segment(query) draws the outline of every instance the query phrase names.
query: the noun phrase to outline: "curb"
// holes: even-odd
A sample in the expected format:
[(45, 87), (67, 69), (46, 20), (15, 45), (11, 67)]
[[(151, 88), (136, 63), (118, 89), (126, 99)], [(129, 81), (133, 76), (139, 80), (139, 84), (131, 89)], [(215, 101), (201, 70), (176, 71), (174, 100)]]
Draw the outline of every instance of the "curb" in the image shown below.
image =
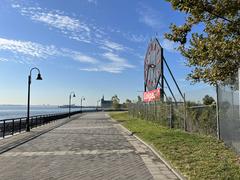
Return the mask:
[[(185, 177), (175, 168), (171, 165), (171, 163), (164, 159), (162, 154), (158, 151), (151, 145), (148, 144), (139, 137), (136, 135), (134, 134), (132, 135), (142, 143), (148, 147), (163, 163), (181, 180), (186, 180), (186, 177)], [(129, 134), (131, 134), (133, 133), (121, 124), (119, 122), (119, 124), (121, 127), (122, 128), (126, 130)], [(117, 122), (117, 121), (109, 116), (108, 116), (111, 120)]]

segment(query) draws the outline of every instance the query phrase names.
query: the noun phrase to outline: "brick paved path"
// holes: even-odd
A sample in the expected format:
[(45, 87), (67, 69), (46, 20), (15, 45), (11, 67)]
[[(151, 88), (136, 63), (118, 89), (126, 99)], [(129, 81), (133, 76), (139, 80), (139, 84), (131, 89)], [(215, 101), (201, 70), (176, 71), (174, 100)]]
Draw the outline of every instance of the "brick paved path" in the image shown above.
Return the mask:
[(23, 180), (32, 179), (36, 180), (40, 179), (42, 180), (53, 179), (60, 180), (64, 179), (69, 180), (75, 179), (78, 180), (87, 179), (91, 180), (100, 179), (138, 179), (142, 180), (147, 179), (177, 179), (175, 175), (144, 145), (133, 137), (128, 135), (117, 123), (110, 120), (103, 112), (98, 113), (89, 113), (81, 117), (75, 119), (40, 136), (14, 148), (4, 153), (0, 154), (0, 180)]

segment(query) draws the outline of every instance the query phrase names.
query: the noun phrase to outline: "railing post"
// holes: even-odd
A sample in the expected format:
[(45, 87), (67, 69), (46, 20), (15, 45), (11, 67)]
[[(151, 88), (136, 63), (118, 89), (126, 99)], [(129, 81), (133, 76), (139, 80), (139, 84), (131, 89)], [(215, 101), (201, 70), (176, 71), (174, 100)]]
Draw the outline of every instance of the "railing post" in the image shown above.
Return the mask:
[(19, 126), (19, 134), (21, 131), (21, 119), (20, 117)]
[(6, 129), (5, 125), (6, 127), (5, 123), (6, 123), (4, 119), (3, 124), (3, 139), (5, 136), (5, 129), (6, 131), (5, 127)]
[[(69, 114), (67, 113), (61, 113), (57, 114), (52, 114), (35, 116), (29, 117), (29, 119), (25, 118), (27, 117), (8, 119), (3, 119), (1, 124), (2, 137), (4, 138), (6, 135), (6, 131), (8, 136), (9, 135), (14, 135), (15, 132), (19, 132), (19, 134), (22, 130), (22, 126), (24, 126), (28, 123), (25, 121), (29, 120), (29, 128), (33, 128), (43, 124), (49, 123), (58, 119), (68, 117)], [(80, 112), (75, 111), (77, 112), (72, 112), (71, 115), (74, 115)], [(15, 121), (17, 121), (17, 125), (16, 123)]]
[(33, 122), (33, 118), (31, 117), (29, 128), (32, 129)]
[(12, 136), (14, 133), (14, 118), (12, 121)]

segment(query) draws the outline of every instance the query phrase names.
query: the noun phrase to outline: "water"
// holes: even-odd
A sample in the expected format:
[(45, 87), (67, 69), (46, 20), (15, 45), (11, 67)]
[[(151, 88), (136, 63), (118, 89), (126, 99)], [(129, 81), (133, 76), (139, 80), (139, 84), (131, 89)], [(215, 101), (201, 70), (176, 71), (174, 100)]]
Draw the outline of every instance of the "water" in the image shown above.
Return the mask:
[[(0, 120), (5, 119), (15, 118), (22, 117), (26, 117), (27, 115), (27, 107), (23, 105), (0, 105)], [(30, 111), (30, 116), (38, 115), (42, 115), (47, 114), (68, 112), (68, 108), (59, 108), (56, 106), (31, 106)], [(81, 110), (79, 108), (72, 108), (72, 112), (73, 111)]]

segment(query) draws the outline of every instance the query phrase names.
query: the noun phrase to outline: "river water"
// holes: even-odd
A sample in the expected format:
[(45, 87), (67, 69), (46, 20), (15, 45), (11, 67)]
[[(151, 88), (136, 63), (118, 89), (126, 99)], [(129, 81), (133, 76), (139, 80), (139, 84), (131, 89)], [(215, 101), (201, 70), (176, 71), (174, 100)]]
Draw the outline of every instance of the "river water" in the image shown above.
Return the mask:
[[(27, 115), (27, 107), (23, 105), (0, 105), (0, 120), (5, 119), (22, 117), (26, 117)], [(58, 106), (31, 106), (30, 111), (30, 116), (39, 115), (49, 114), (56, 113), (68, 112), (68, 108), (58, 108)], [(76, 111), (81, 110), (78, 108), (72, 108), (72, 111)], [(83, 109), (84, 111), (84, 108)]]

